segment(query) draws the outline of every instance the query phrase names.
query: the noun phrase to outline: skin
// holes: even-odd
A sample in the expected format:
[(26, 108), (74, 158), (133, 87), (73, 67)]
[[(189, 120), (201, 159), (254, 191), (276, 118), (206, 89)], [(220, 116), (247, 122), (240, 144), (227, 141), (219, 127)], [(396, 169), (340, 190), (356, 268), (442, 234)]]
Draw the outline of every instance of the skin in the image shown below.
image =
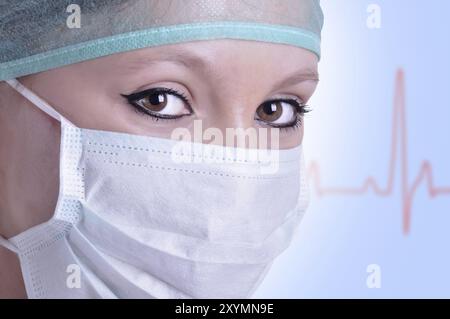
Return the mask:
[[(193, 131), (193, 120), (202, 119), (203, 129), (214, 127), (223, 131), (227, 128), (271, 127), (255, 120), (255, 112), (262, 103), (273, 98), (299, 98), (306, 104), (317, 87), (317, 57), (311, 52), (304, 49), (286, 45), (236, 40), (214, 40), (171, 45), (126, 52), (79, 63), (23, 77), (18, 80), (48, 102), (60, 113), (79, 127), (167, 138), (176, 127), (183, 127)], [(51, 218), (57, 201), (59, 181), (59, 152), (60, 124), (38, 109), (3, 82), (0, 82), (0, 233), (3, 237), (10, 238)], [(175, 120), (155, 120), (136, 111), (120, 94), (129, 94), (155, 87), (165, 87), (179, 90), (191, 100), (194, 114)], [(0, 246), (0, 298), (27, 298), (17, 255)], [(280, 130), (280, 148), (289, 148), (299, 145), (303, 137), (303, 123), (300, 127)], [(300, 74), (293, 83), (279, 84), (294, 74)], [(192, 55), (197, 59), (186, 59)]]

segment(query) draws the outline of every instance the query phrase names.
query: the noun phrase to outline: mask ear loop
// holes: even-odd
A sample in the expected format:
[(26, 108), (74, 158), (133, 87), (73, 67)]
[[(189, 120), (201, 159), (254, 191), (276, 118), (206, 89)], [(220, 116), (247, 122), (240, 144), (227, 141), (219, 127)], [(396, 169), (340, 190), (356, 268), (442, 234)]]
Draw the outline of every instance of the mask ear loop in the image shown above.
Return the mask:
[(56, 120), (60, 122), (63, 118), (56, 110), (30, 90), (23, 85), (16, 79), (12, 79), (4, 81), (7, 83), (15, 90), (41, 110)]
[(19, 249), (13, 244), (8, 240), (1, 236), (0, 237), (0, 246), (2, 246), (11, 251), (17, 254), (19, 254)]
[[(16, 79), (12, 79), (4, 81), (7, 83), (16, 91), (42, 111), (51, 117), (60, 122), (64, 121), (71, 125), (73, 125), (61, 115), (51, 106), (41, 98), (33, 92), (23, 85)], [(19, 255), (19, 250), (11, 241), (6, 239), (0, 235), (0, 246), (2, 246)]]

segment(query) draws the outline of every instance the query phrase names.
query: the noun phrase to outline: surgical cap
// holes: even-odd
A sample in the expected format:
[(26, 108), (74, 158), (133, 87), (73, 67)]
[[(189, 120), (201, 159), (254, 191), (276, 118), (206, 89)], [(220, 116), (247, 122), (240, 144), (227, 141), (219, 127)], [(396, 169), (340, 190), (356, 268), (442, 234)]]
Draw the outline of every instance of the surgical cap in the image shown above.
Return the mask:
[(323, 16), (319, 0), (77, 0), (0, 0), (0, 80), (5, 80), (116, 53), (148, 47), (201, 40), (230, 39), (251, 40), (292, 45), (312, 51), (320, 58), (320, 35), (323, 24)]

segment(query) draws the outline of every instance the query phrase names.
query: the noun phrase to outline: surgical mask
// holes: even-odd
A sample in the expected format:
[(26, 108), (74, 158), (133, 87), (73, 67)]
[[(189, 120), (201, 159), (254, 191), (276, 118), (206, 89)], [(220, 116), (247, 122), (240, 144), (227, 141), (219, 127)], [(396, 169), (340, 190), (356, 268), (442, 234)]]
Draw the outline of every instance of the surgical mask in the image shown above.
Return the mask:
[[(247, 156), (249, 152), (263, 152), (263, 150), (234, 148), (127, 134), (79, 128), (63, 117), (42, 99), (15, 80), (9, 80), (9, 84), (32, 103), (48, 114), (61, 122), (60, 175), (59, 195), (54, 215), (49, 221), (31, 228), (7, 240), (3, 238), (0, 243), (18, 254), (28, 298), (249, 298), (262, 280), (276, 257), (288, 247), (307, 206), (307, 192), (301, 146), (286, 150), (278, 150), (277, 162), (278, 168), (273, 174), (261, 174), (262, 163), (257, 156)], [(174, 163), (173, 156), (178, 142), (192, 147), (189, 156), (198, 160)], [(226, 154), (227, 161), (210, 161), (216, 154)]]

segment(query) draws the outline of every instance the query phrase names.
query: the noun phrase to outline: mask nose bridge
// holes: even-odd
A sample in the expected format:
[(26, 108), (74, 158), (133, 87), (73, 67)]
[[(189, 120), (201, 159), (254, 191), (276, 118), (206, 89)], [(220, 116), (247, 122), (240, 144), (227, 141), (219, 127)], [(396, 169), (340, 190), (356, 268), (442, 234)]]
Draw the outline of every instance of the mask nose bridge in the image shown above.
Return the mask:
[(12, 88), (24, 97), (34, 105), (42, 111), (56, 120), (61, 122), (63, 117), (51, 106), (41, 98), (22, 84), (16, 79), (12, 79), (4, 81), (9, 84)]

